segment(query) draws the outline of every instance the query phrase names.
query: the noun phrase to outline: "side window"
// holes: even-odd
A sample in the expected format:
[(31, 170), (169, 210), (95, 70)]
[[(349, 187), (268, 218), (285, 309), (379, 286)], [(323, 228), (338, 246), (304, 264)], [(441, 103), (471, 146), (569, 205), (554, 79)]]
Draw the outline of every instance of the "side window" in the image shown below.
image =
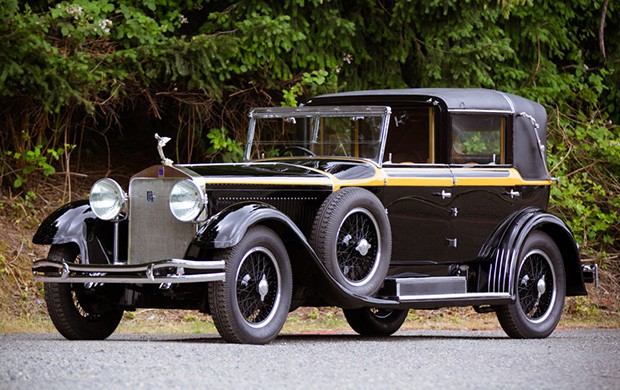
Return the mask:
[(451, 141), (450, 162), (453, 164), (506, 164), (505, 148), (506, 124), (506, 117), (501, 115), (473, 114), (455, 114), (451, 116)]
[(384, 156), (386, 162), (405, 164), (434, 163), (434, 109), (429, 107), (420, 107), (394, 108), (389, 125)]

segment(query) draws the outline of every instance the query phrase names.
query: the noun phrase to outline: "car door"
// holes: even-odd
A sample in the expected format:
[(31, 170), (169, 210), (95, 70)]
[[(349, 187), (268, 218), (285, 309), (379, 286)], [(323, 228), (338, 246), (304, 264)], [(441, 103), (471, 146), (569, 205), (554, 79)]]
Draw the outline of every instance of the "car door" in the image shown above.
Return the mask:
[(452, 252), (453, 259), (466, 262), (477, 258), (481, 249), (495, 230), (505, 219), (519, 208), (520, 200), (523, 190), (517, 186), (520, 182), (515, 170), (509, 164), (511, 158), (507, 152), (509, 143), (508, 114), (498, 113), (451, 114), (451, 139), (450, 166), (455, 185), (452, 198), (451, 207), (456, 215), (452, 226), (456, 242), (455, 251)]
[(392, 265), (417, 264), (434, 264), (445, 261), (449, 258), (452, 235), (450, 207), (453, 185), (453, 180), (450, 168), (446, 166), (429, 166), (423, 167), (412, 165), (400, 167), (391, 167), (385, 168), (387, 184), (384, 196), (384, 203), (386, 207), (392, 228)]
[(445, 261), (449, 255), (452, 236), (450, 209), (451, 193), (453, 185), (453, 179), (449, 165), (436, 163), (436, 137), (440, 129), (436, 129), (438, 114), (436, 107), (420, 105), (421, 106), (393, 107), (393, 114), (386, 141), (384, 170), (386, 177), (386, 186), (384, 192), (384, 201), (391, 224), (393, 241), (392, 265), (419, 264), (434, 264)]

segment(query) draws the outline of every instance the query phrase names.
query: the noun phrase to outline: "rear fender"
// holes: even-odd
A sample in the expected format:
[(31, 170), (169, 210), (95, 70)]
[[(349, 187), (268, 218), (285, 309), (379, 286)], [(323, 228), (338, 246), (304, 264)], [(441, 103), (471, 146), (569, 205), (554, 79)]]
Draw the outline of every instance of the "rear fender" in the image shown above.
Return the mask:
[(552, 238), (561, 252), (566, 272), (566, 296), (587, 295), (581, 268), (578, 246), (571, 231), (561, 219), (556, 216), (539, 209), (529, 208), (506, 220), (486, 246), (485, 251), (490, 254), (492, 248), (492, 263), (489, 271), (488, 286), (488, 292), (509, 292), (512, 297), (516, 295), (514, 279), (519, 259), (519, 252), (529, 234), (535, 230), (543, 231)]

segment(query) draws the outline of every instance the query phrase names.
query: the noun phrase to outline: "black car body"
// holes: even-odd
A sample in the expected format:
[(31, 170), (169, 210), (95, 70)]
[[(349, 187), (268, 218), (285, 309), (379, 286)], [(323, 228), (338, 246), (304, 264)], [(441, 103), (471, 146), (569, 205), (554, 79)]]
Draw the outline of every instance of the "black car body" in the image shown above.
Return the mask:
[(585, 283), (596, 279), (597, 268), (581, 265), (578, 248), (569, 228), (557, 217), (546, 212), (552, 180), (545, 163), (546, 113), (542, 105), (514, 95), (483, 89), (409, 89), (341, 93), (316, 97), (297, 108), (262, 108), (251, 111), (244, 163), (174, 165), (161, 152), (166, 140), (158, 137), (162, 163), (132, 176), (127, 194), (109, 178), (95, 184), (89, 201), (72, 202), (48, 216), (34, 237), (34, 243), (53, 245), (48, 258), (34, 262), (35, 278), (45, 282), (47, 306), (58, 330), (69, 339), (105, 338), (115, 330), (123, 311), (144, 307), (195, 309), (212, 314), (217, 329), (228, 342), (267, 343), (277, 336), (289, 311), (301, 306), (341, 306), (353, 329), (364, 335), (388, 335), (398, 330), (410, 308), (435, 308), (447, 306), (473, 306), (479, 311), (495, 311), (504, 329), (511, 337), (547, 337), (559, 322), (565, 295), (586, 295)]

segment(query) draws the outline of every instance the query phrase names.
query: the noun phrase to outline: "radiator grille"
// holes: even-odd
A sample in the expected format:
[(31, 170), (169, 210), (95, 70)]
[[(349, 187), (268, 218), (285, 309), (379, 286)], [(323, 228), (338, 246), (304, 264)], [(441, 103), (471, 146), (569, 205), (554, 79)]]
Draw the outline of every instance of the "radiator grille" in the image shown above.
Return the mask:
[(168, 200), (171, 189), (178, 179), (166, 178), (155, 179), (151, 178), (136, 178), (131, 181), (129, 189), (129, 237), (128, 264), (137, 264), (172, 258), (183, 258), (186, 250), (195, 233), (195, 224), (178, 221), (171, 213), (169, 209)]

